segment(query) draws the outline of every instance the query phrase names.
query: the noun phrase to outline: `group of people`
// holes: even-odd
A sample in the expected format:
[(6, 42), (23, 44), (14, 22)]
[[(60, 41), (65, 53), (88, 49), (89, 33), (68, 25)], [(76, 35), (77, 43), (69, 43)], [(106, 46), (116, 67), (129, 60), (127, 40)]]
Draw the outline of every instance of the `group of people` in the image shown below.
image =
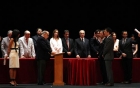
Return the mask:
[[(130, 84), (132, 81), (132, 61), (134, 57), (139, 57), (138, 53), (138, 47), (140, 40), (140, 34), (138, 34), (138, 38), (136, 40), (133, 34), (130, 39), (129, 37), (128, 39), (128, 32), (126, 31), (122, 31), (122, 39), (117, 39), (117, 36), (115, 32), (111, 32), (111, 29), (109, 28), (106, 29), (104, 30), (96, 30), (95, 32), (95, 36), (91, 39), (90, 44), (91, 44), (91, 48), (94, 53), (92, 53), (94, 57), (97, 57), (99, 61), (100, 65), (101, 75), (102, 73), (103, 82), (101, 84), (109, 86), (113, 86), (114, 84), (113, 77), (112, 66), (112, 62), (114, 58), (121, 58), (121, 61), (124, 74), (124, 80), (121, 82), (124, 84)], [(107, 29), (108, 35), (106, 35), (106, 31)]]
[[(43, 85), (45, 81), (44, 78), (45, 69), (46, 65), (46, 61), (48, 60), (56, 54), (64, 52), (64, 58), (76, 57), (77, 58), (98, 58), (100, 64), (100, 68), (103, 79), (102, 85), (103, 84), (107, 86), (113, 86), (114, 84), (113, 78), (112, 63), (114, 57), (118, 57), (122, 58), (122, 63), (124, 71), (124, 81), (121, 83), (131, 83), (132, 77), (132, 59), (135, 55), (136, 56), (138, 46), (139, 38), (138, 41), (135, 41), (134, 38), (127, 38), (127, 31), (123, 31), (122, 34), (122, 40), (117, 39), (116, 37), (116, 33), (111, 30), (110, 28), (106, 28), (103, 30), (95, 30), (93, 38), (89, 39), (85, 38), (85, 31), (80, 29), (79, 34), (80, 37), (74, 40), (73, 39), (69, 37), (69, 30), (64, 30), (64, 37), (62, 38), (59, 37), (59, 32), (56, 28), (53, 32), (52, 37), (49, 42), (49, 32), (45, 30), (43, 32), (41, 28), (37, 28), (37, 35), (30, 37), (30, 32), (31, 31), (27, 30), (24, 32), (24, 36), (20, 37), (20, 31), (16, 29), (12, 31), (13, 30), (8, 30), (8, 36), (3, 38), (1, 42), (1, 48), (2, 54), (5, 59), (9, 58), (9, 65), (10, 71), (9, 73), (11, 81), (10, 82), (11, 85), (15, 86), (17, 85), (16, 80), (16, 69), (20, 67), (19, 58), (35, 58), (37, 62), (38, 76), (38, 85)], [(132, 51), (134, 45), (136, 50)], [(140, 37), (140, 33), (138, 36)]]

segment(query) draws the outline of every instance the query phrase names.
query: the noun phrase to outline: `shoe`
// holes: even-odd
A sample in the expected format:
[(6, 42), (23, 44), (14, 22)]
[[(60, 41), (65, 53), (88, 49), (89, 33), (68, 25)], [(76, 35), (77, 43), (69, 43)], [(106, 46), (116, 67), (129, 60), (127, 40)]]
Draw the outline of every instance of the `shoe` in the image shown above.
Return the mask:
[(38, 85), (45, 85), (42, 83), (38, 83)]
[(131, 84), (131, 82), (129, 81), (124, 81), (120, 83), (124, 84)]
[(11, 81), (10, 84), (10, 86), (15, 86), (14, 82)]
[(111, 83), (107, 83), (107, 84), (104, 85), (106, 86), (113, 86), (115, 85)]
[(18, 85), (16, 81), (14, 81), (16, 87)]
[(103, 85), (107, 84), (104, 82), (99, 83), (102, 85)]

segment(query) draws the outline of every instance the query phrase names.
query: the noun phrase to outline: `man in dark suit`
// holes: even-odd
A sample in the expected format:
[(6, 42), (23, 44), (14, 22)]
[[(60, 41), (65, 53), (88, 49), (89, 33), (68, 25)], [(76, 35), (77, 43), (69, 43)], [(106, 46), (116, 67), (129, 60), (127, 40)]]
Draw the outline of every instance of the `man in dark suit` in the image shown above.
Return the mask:
[(76, 58), (88, 58), (86, 57), (90, 58), (91, 57), (90, 52), (90, 47), (89, 40), (83, 36), (85, 36), (85, 31), (84, 30), (80, 30), (79, 34), (80, 36), (80, 38), (75, 39), (75, 49), (74, 47), (75, 51)]
[(103, 51), (103, 57), (105, 61), (106, 72), (107, 72), (108, 83), (104, 84), (107, 86), (114, 86), (113, 74), (112, 67), (112, 62), (114, 58), (113, 47), (114, 49), (114, 41), (111, 35), (112, 30), (109, 28), (105, 28), (104, 33), (105, 37), (106, 37)]
[(69, 30), (64, 30), (64, 38), (62, 38), (62, 39), (63, 52), (65, 52), (63, 57), (66, 58), (68, 58), (73, 57), (74, 43), (73, 39), (69, 38)]
[(100, 37), (100, 32), (99, 34), (100, 30), (98, 28), (94, 33), (94, 34), (93, 38), (90, 39), (90, 43), (91, 55), (92, 58), (97, 58), (98, 56), (98, 52), (100, 43), (99, 39), (100, 39), (99, 35)]
[(40, 38), (42, 31), (42, 29), (41, 28), (37, 28), (37, 35), (36, 35), (32, 37), (34, 45), (35, 51), (36, 53), (37, 51), (36, 52), (37, 49), (37, 40), (39, 36)]
[(127, 84), (131, 83), (132, 77), (132, 64), (133, 56), (132, 47), (132, 43), (136, 43), (134, 40), (133, 42), (131, 38), (127, 38), (128, 33), (126, 32), (128, 31), (122, 31), (122, 37), (123, 37), (119, 42), (119, 52), (121, 53), (122, 63), (124, 74), (124, 81), (121, 83)]
[(102, 76), (102, 80), (103, 80), (101, 84), (104, 85), (108, 82), (107, 77), (106, 69), (105, 62), (104, 58), (102, 57), (104, 46), (105, 41), (104, 32), (103, 34), (104, 30), (100, 30), (99, 35), (101, 39), (100, 38), (100, 43), (98, 51), (98, 59), (100, 67), (101, 74)]
[(43, 31), (41, 36), (38, 38), (36, 44), (37, 42), (37, 47), (36, 58), (37, 62), (38, 76), (38, 85), (43, 85), (44, 83), (44, 78), (46, 67), (46, 61), (50, 59), (50, 55), (52, 51), (50, 47), (50, 44), (48, 40), (47, 39), (49, 36), (49, 32), (47, 31)]

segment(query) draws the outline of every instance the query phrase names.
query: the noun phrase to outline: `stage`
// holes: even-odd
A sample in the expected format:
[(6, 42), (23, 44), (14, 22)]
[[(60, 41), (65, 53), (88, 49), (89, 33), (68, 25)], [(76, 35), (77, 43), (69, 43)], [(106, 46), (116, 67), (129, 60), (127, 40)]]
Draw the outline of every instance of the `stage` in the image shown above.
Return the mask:
[[(83, 58), (84, 59), (68, 58), (64, 58), (63, 63), (63, 77), (65, 85), (65, 86), (70, 85), (72, 85), (67, 87), (69, 87), (74, 86), (72, 87), (79, 86), (95, 86), (102, 81), (99, 66), (98, 59), (94, 58), (89, 59)], [(27, 84), (36, 84), (37, 82), (37, 70), (36, 61), (35, 59), (31, 59), (27, 58), (25, 59), (20, 59), (20, 67), (17, 72), (17, 79), (16, 79), (18, 84), (22, 85)], [(113, 68), (114, 82), (117, 83), (121, 83), (123, 80), (123, 74), (121, 64), (121, 59), (117, 58), (115, 58), (113, 62)], [(0, 84), (4, 85), (5, 84), (9, 84), (9, 70), (8, 65), (9, 67), (8, 61), (7, 59), (7, 63), (4, 67), (3, 63), (3, 59), (1, 57), (0, 62), (0, 79)], [(47, 62), (47, 66), (45, 76), (45, 82), (48, 83), (52, 84), (54, 80), (54, 60), (52, 57), (51, 60)], [(139, 83), (140, 81), (140, 75), (139, 77), (140, 71), (139, 69), (140, 65), (140, 58), (134, 58), (133, 61), (133, 70), (132, 83)], [(119, 85), (121, 84), (116, 84)], [(46, 86), (48, 86), (47, 84)]]
[[(70, 85), (58, 86), (54, 86), (50, 84), (41, 85), (33, 84), (20, 84), (17, 86), (16, 87), (17, 88), (139, 88), (140, 87), (140, 83), (125, 84), (123, 84), (115, 83), (115, 85), (111, 87), (108, 87), (103, 85), (89, 86), (74, 86)], [(8, 85), (10, 84), (2, 84), (1, 83), (0, 88), (16, 88), (11, 86)]]

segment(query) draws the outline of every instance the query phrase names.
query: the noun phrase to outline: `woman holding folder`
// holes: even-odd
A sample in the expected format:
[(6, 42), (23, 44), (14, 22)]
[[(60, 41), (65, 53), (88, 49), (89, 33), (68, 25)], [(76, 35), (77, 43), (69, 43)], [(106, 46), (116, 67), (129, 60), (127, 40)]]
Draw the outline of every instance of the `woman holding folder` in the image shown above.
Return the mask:
[(16, 76), (17, 68), (21, 67), (19, 65), (19, 50), (18, 46), (19, 48), (18, 39), (20, 35), (20, 31), (15, 29), (14, 31), (13, 29), (11, 40), (10, 38), (10, 42), (8, 48), (8, 56), (5, 58), (9, 57), (9, 65), (10, 71), (9, 69), (10, 81), (11, 79), (10, 84), (12, 86), (16, 86), (17, 85), (16, 80)]

